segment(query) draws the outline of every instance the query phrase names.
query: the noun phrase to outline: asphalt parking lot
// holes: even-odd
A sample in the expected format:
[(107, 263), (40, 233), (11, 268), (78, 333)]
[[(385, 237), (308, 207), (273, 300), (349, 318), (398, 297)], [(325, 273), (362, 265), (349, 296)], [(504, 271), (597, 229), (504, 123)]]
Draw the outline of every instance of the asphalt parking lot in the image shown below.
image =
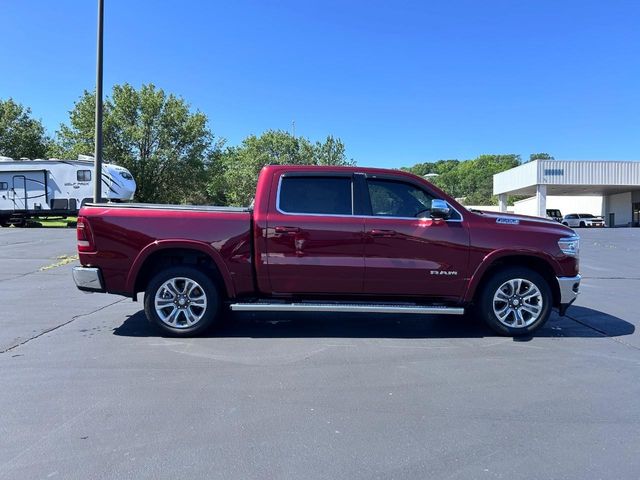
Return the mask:
[(144, 321), (140, 303), (114, 296), (82, 293), (74, 288), (67, 256), (75, 254), (74, 230), (0, 229), (0, 478), (124, 479), (159, 478), (248, 479), (497, 478), (510, 479), (636, 479), (640, 477), (640, 323), (637, 302), (640, 291), (640, 229), (582, 230), (582, 295), (563, 319), (555, 314), (536, 337), (517, 341), (495, 336), (475, 322), (449, 317), (404, 317), (337, 315), (236, 315), (218, 335), (192, 339), (165, 339)]

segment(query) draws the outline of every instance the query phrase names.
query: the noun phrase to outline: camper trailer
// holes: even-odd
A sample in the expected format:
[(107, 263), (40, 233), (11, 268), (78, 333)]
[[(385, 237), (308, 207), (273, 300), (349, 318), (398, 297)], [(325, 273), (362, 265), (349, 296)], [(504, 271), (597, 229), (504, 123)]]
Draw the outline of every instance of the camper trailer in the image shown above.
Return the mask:
[[(93, 200), (93, 158), (88, 156), (79, 156), (78, 160), (42, 159), (29, 160), (25, 159), (16, 160), (6, 157), (0, 157), (0, 226), (6, 226), (10, 224), (23, 225), (28, 218), (37, 217), (65, 216), (76, 215), (82, 205)], [(135, 181), (127, 169), (113, 164), (105, 163), (102, 168), (102, 192), (104, 201), (119, 202), (132, 200), (136, 189)]]

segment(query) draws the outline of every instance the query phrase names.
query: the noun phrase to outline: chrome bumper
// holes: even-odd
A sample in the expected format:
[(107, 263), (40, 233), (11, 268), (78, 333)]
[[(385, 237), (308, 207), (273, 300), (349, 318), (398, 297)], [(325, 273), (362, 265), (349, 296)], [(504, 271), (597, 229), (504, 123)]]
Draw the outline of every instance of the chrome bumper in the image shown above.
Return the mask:
[(581, 275), (578, 275), (574, 277), (557, 277), (560, 293), (560, 304), (571, 304), (577, 297), (579, 293), (579, 287), (581, 279)]
[(101, 273), (99, 268), (85, 267), (73, 267), (73, 278), (77, 288), (84, 291), (97, 292), (104, 292), (104, 286)]

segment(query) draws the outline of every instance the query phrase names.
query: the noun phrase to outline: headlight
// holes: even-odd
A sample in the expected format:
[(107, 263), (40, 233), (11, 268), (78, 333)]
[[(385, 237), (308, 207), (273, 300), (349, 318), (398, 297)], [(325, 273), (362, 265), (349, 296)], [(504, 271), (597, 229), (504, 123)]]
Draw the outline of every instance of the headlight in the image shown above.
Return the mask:
[(579, 255), (579, 238), (580, 237), (576, 236), (569, 237), (558, 239), (558, 245), (561, 251), (566, 255), (576, 257)]

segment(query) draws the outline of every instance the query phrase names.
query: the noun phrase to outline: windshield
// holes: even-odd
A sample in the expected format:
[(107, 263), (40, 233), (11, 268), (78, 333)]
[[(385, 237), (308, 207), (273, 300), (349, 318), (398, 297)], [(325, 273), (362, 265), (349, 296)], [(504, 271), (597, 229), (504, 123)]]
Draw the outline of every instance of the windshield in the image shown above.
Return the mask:
[(589, 214), (579, 214), (580, 218), (596, 218), (593, 215)]

